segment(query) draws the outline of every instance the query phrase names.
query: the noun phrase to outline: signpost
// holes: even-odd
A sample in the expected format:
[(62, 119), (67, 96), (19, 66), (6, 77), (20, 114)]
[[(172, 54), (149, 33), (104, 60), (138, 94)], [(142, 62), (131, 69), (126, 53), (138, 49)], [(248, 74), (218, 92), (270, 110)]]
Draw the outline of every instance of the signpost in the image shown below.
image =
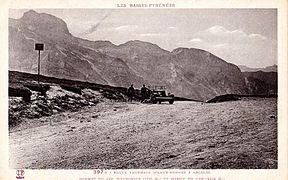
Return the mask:
[(40, 70), (40, 51), (43, 51), (44, 49), (44, 44), (40, 43), (35, 43), (35, 50), (38, 50), (38, 86), (39, 84)]

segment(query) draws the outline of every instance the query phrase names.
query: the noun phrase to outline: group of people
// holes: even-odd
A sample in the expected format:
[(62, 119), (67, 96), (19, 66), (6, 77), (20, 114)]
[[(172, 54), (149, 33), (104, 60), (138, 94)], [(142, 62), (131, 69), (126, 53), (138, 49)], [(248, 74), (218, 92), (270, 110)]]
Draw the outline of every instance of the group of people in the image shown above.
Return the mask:
[[(144, 83), (141, 89), (141, 102), (143, 103), (146, 98), (148, 98), (149, 94), (149, 89), (147, 88), (146, 87)], [(135, 90), (133, 86), (133, 84), (128, 88), (127, 92), (128, 98), (128, 102), (132, 102), (133, 98), (135, 95)]]

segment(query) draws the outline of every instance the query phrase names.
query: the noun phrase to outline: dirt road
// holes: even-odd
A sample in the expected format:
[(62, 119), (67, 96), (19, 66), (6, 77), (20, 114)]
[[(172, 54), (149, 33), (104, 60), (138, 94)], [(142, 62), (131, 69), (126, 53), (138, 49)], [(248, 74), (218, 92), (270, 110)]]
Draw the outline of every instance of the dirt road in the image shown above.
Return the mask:
[(15, 168), (84, 169), (96, 168), (109, 169), (124, 169), (131, 168), (135, 169), (146, 168), (187, 168), (191, 169), (198, 168), (277, 168), (277, 100), (273, 98), (265, 99), (258, 98), (254, 99), (249, 98), (239, 101), (210, 104), (195, 102), (176, 102), (172, 105), (166, 104), (152, 104), (103, 102), (93, 107), (88, 107), (76, 112), (68, 112), (38, 119), (30, 120), (22, 126), (10, 130), (9, 142), (10, 146), (10, 167)]

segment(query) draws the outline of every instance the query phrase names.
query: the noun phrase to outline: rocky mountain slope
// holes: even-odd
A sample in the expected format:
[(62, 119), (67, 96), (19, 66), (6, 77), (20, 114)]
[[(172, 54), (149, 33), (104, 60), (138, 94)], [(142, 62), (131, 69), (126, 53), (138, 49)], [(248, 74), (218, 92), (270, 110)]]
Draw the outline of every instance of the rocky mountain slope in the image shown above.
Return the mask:
[(267, 95), (273, 95), (277, 94), (278, 84), (277, 76), (277, 72), (268, 72), (259, 71), (255, 72), (243, 72), (243, 76), (245, 77), (246, 86), (248, 90), (248, 94)]
[(247, 89), (247, 94), (252, 95), (277, 95), (278, 84), (277, 73), (277, 69), (278, 69), (277, 65), (269, 66), (268, 66), (264, 68), (251, 68), (246, 66), (240, 65), (239, 68), (240, 68), (245, 79), (245, 81)]
[(25, 72), (37, 73), (37, 53), (34, 49), (34, 43), (41, 42), (45, 44), (45, 49), (41, 54), (41, 73), (45, 75), (69, 79), (82, 80), (115, 86), (128, 87), (132, 82), (138, 88), (144, 83), (148, 85), (165, 85), (168, 91), (173, 93), (177, 96), (200, 100), (206, 100), (218, 95), (230, 93), (237, 94), (246, 94), (247, 90), (244, 77), (241, 73), (240, 69), (235, 65), (228, 63), (208, 52), (197, 49), (178, 48), (170, 52), (165, 50), (154, 44), (140, 41), (130, 41), (117, 46), (107, 41), (90, 41), (78, 38), (71, 35), (64, 21), (54, 16), (48, 14), (31, 11), (25, 12), (22, 18), (18, 19), (9, 19), (9, 69)]
[(39, 14), (34, 11), (27, 11), (20, 20), (9, 19), (9, 49), (10, 61), (9, 70), (18, 70), (26, 72), (37, 72), (37, 59), (38, 55), (34, 49), (34, 43), (41, 42), (45, 44), (45, 50), (41, 54), (41, 74), (70, 79), (87, 80), (104, 84), (124, 86), (126, 81), (140, 81), (142, 78), (135, 75), (121, 59), (107, 56), (92, 49), (86, 48), (80, 45), (77, 38), (73, 37), (68, 31), (66, 23), (60, 19), (44, 13)]

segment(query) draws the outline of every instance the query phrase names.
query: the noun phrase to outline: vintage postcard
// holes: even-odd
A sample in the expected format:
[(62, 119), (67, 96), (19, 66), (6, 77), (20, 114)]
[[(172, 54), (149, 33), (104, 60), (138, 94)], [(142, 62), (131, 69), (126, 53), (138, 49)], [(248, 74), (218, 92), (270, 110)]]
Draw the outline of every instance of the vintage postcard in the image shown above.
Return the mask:
[(104, 1), (42, 1), (18, 1), (7, 1), (1, 15), (1, 57), (3, 64), (1, 71), (1, 150), (2, 154), (0, 179), (55, 179), (94, 180), (178, 180), (287, 179), (287, 169), (287, 1), (203, 1)]

